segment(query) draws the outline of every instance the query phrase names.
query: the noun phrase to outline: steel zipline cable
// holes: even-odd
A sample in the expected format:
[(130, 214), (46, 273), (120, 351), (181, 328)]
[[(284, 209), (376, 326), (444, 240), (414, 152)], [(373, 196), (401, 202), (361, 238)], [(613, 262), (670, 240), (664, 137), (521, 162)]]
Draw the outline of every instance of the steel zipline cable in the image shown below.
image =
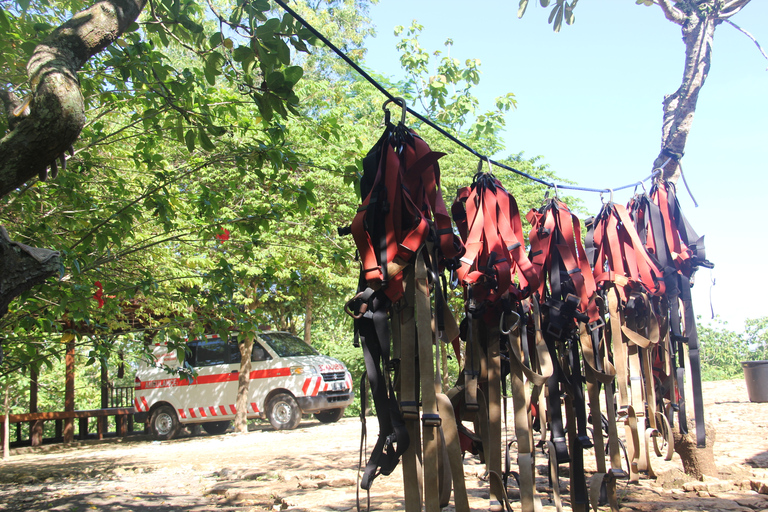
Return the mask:
[(559, 184), (536, 177), (514, 168), (490, 159), (489, 157), (480, 153), (429, 119), (403, 104), (403, 100), (394, 96), (385, 87), (372, 77), (345, 53), (337, 47), (319, 31), (296, 12), (288, 6), (284, 0), (273, 0), (277, 4), (298, 21), (360, 75), (390, 100), (404, 108), (411, 115), (431, 127), (442, 135), (483, 161), (516, 174), (532, 181), (539, 183), (555, 190), (562, 189), (587, 192), (604, 193), (609, 193), (638, 186), (656, 176), (660, 172), (656, 170), (643, 180), (618, 187), (602, 189)]

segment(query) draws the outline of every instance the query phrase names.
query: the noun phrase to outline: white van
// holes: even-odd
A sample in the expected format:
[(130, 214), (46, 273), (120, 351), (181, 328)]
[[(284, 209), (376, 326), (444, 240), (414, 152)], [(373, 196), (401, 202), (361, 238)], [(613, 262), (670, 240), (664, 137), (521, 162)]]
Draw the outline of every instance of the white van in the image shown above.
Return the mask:
[[(237, 335), (233, 334), (227, 342), (214, 334), (188, 343), (189, 352), (186, 361), (196, 371), (196, 377), (185, 379), (168, 373), (162, 366), (179, 367), (176, 353), (167, 351), (165, 345), (156, 345), (153, 351), (156, 363), (152, 366), (142, 363), (136, 375), (134, 404), (137, 411), (134, 419), (138, 422), (149, 422), (150, 430), (157, 439), (170, 439), (177, 435), (181, 425), (201, 424), (203, 429), (210, 434), (224, 433), (236, 415), (236, 399), (241, 358), (237, 343)], [(313, 414), (320, 422), (329, 423), (339, 421), (346, 407), (353, 401), (352, 376), (341, 361), (320, 354), (312, 347), (292, 334), (284, 332), (266, 332), (258, 334), (253, 346), (248, 399), (247, 418), (267, 418), (276, 430), (293, 429), (299, 425), (302, 414)]]

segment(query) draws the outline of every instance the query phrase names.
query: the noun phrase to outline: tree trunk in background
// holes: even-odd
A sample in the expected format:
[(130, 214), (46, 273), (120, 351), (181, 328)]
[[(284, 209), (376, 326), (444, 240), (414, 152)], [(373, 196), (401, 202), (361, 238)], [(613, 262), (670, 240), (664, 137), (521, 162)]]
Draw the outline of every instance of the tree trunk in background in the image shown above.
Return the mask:
[[(39, 412), (38, 403), (38, 393), (39, 387), (38, 383), (39, 375), (39, 369), (34, 365), (30, 367), (30, 384), (29, 407), (29, 412), (32, 413)], [(42, 444), (43, 432), (43, 422), (41, 420), (29, 422), (30, 436), (32, 446), (38, 446)]]
[(307, 297), (305, 309), (304, 328), (304, 340), (308, 345), (312, 345), (311, 336), (312, 313), (313, 305), (313, 297), (311, 287), (307, 293)]
[[(66, 341), (65, 372), (65, 400), (64, 411), (75, 411), (75, 405), (75, 343), (73, 335), (69, 335)], [(63, 437), (64, 443), (71, 443), (74, 439), (74, 419), (64, 419), (64, 424)]]
[(234, 425), (234, 431), (241, 433), (247, 432), (247, 412), (249, 393), (249, 389), (251, 366), (251, 357), (254, 340), (252, 330), (238, 346), (241, 356), (236, 403), (236, 415)]
[(9, 383), (7, 378), (5, 387), (4, 404), (4, 413), (5, 415), (3, 425), (3, 460), (9, 460), (9, 447), (10, 427), (9, 418), (10, 414), (9, 405)]
[[(100, 366), (101, 401), (101, 408), (109, 408), (109, 384), (108, 367), (106, 361), (101, 361)], [(102, 425), (102, 432), (107, 432), (108, 418), (106, 417), (96, 418)]]

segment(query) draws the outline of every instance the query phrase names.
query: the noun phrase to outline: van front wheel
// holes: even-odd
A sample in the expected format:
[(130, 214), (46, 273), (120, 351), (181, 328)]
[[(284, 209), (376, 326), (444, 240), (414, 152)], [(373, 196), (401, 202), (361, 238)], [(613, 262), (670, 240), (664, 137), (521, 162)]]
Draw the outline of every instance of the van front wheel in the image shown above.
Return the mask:
[(155, 438), (161, 440), (169, 440), (174, 438), (178, 433), (180, 426), (178, 418), (175, 411), (172, 407), (166, 405), (158, 408), (152, 413), (150, 421), (150, 427)]
[(274, 396), (268, 401), (266, 413), (271, 424), (275, 430), (290, 430), (294, 429), (299, 425), (301, 418), (301, 411), (295, 399), (290, 394), (284, 393), (279, 393)]

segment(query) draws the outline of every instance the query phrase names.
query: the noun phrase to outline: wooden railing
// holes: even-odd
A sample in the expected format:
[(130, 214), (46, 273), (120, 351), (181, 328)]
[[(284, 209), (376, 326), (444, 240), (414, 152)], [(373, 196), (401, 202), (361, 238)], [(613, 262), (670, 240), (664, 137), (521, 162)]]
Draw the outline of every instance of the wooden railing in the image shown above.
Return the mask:
[[(96, 422), (98, 439), (102, 439), (106, 433), (106, 422), (100, 419), (115, 416), (116, 434), (121, 437), (127, 435), (132, 428), (132, 416), (136, 411), (134, 407), (114, 407), (102, 409), (70, 411), (43, 412), (16, 414), (9, 415), (9, 423), (16, 426), (16, 444), (22, 444), (21, 424), (26, 423), (30, 424), (29, 442), (31, 446), (40, 446), (43, 441), (43, 427), (45, 421), (55, 421), (55, 433), (54, 440), (60, 439), (65, 443), (74, 441), (74, 419), (78, 419), (78, 439), (86, 439), (88, 436), (89, 418), (98, 418)], [(0, 414), (0, 432), (5, 440), (6, 433), (10, 438), (10, 432), (4, 433), (4, 426), (5, 416)]]

